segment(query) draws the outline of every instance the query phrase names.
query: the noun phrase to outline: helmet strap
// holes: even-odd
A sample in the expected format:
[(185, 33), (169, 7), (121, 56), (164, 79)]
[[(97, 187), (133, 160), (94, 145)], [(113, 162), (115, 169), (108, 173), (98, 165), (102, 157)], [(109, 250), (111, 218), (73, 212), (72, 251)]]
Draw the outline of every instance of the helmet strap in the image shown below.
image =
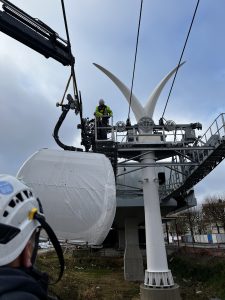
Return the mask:
[[(41, 226), (46, 232), (50, 240), (54, 247), (58, 257), (60, 264), (60, 272), (57, 280), (53, 283), (50, 284), (54, 284), (58, 282), (61, 278), (63, 274), (64, 270), (65, 263), (64, 261), (63, 252), (60, 244), (54, 232), (50, 226), (45, 220), (44, 216), (42, 214), (36, 213), (34, 217), (40, 224)], [(38, 238), (39, 240), (39, 235)], [(35, 260), (35, 257), (34, 258)]]

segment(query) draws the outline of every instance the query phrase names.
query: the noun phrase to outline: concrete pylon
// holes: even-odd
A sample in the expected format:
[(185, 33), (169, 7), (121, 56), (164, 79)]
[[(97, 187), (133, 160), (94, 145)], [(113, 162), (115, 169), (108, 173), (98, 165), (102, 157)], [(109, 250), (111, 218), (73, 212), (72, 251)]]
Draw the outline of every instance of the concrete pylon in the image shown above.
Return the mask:
[(125, 221), (125, 242), (124, 263), (124, 276), (125, 280), (132, 281), (143, 281), (144, 277), (143, 264), (143, 260), (141, 252), (139, 247), (138, 228), (138, 220), (135, 218), (126, 218)]
[(156, 288), (150, 288), (143, 284), (141, 284), (140, 289), (140, 299), (143, 300), (181, 300), (180, 294), (179, 291), (179, 286), (175, 284), (174, 286), (169, 288), (170, 289)]
[(124, 250), (125, 248), (125, 230), (120, 228), (118, 230), (118, 238), (119, 242), (118, 240), (119, 245), (119, 249)]
[[(145, 214), (146, 244), (147, 268), (145, 271), (144, 285), (141, 285), (141, 300), (149, 299), (154, 300), (162, 299), (167, 300), (179, 300), (180, 298), (178, 286), (174, 284), (173, 278), (171, 272), (168, 268), (162, 225), (158, 189), (158, 180), (156, 174), (155, 167), (150, 167), (150, 166), (143, 169), (142, 177), (143, 183), (144, 204)], [(132, 93), (132, 99), (130, 100), (131, 91), (127, 88), (125, 84), (119, 80), (116, 76), (104, 68), (96, 64), (93, 64), (109, 77), (117, 86), (123, 94), (130, 105), (136, 119), (137, 123), (143, 118), (144, 119), (152, 120), (155, 107), (158, 99), (163, 88), (170, 78), (183, 63), (166, 75), (161, 82), (156, 87), (149, 97), (147, 102), (143, 108), (136, 96)], [(143, 131), (139, 127), (139, 132), (140, 134), (144, 133), (146, 135), (139, 137), (139, 142), (149, 144), (154, 143), (154, 137), (151, 136), (152, 132), (151, 126)], [(155, 158), (154, 151), (147, 153), (143, 151), (143, 163), (155, 165)]]

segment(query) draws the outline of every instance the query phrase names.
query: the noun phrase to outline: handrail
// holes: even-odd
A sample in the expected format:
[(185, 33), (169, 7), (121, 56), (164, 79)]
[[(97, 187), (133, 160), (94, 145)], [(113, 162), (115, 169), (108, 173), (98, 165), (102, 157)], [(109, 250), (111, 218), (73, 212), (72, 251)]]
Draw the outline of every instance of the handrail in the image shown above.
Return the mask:
[[(109, 117), (109, 118), (111, 125), (103, 126), (97, 126), (98, 124), (98, 120), (99, 119), (95, 118), (95, 142), (104, 141), (115, 141), (114, 131), (113, 120), (113, 116)], [(109, 128), (111, 131), (111, 136), (108, 140), (108, 136), (106, 139), (99, 139), (98, 136), (98, 130), (105, 130), (107, 131), (106, 135), (107, 135)]]
[[(225, 121), (224, 119), (225, 113), (221, 113), (212, 123), (203, 135), (199, 140), (199, 142), (206, 143), (207, 143), (210, 137), (214, 135), (218, 134), (219, 138), (223, 138), (221, 137), (225, 136)], [(215, 125), (216, 129), (215, 131), (211, 130), (214, 128)], [(221, 122), (219, 126), (219, 120), (223, 122), (222, 123)], [(210, 135), (209, 138), (207, 138), (208, 134)], [(221, 131), (223, 130), (223, 136), (221, 132)]]

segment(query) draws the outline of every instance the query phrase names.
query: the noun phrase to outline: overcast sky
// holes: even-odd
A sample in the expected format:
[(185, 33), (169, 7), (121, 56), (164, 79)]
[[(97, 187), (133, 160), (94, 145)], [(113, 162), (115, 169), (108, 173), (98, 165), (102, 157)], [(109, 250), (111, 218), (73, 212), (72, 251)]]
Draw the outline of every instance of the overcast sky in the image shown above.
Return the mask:
[[(57, 148), (52, 135), (55, 124), (61, 112), (55, 105), (62, 97), (71, 70), (52, 59), (48, 59), (0, 32), (0, 92), (0, 111), (1, 141), (0, 160), (1, 172), (15, 175), (23, 162), (35, 151), (42, 148)], [(108, 69), (130, 87), (131, 83), (134, 54), (140, 5), (140, 0), (65, 0), (69, 28), (73, 53), (76, 59), (76, 72), (78, 87), (82, 92), (84, 116), (92, 117), (99, 98), (104, 98), (113, 111), (115, 121), (127, 119), (128, 105), (120, 92), (106, 76), (93, 66), (93, 61)], [(225, 86), (225, 42), (224, 38), (225, 22), (225, 0), (201, 0), (195, 22), (183, 57), (186, 63), (180, 70), (164, 117), (177, 123), (201, 122), (204, 130), (198, 132), (201, 136), (220, 113), (224, 112)], [(167, 73), (177, 65), (197, 1), (193, 0), (144, 0), (134, 87), (134, 92), (143, 104), (152, 90)], [(40, 19), (54, 29), (62, 37), (66, 38), (60, 0), (13, 0), (12, 2), (32, 16)], [(209, 176), (196, 186), (196, 195), (200, 202), (208, 194), (225, 194), (224, 165), (222, 162)], [(64, 143), (79, 146), (80, 134), (76, 127), (80, 120), (71, 113), (60, 131), (60, 137)], [(164, 108), (171, 83), (171, 80), (162, 92), (155, 111), (154, 120), (158, 122)]]

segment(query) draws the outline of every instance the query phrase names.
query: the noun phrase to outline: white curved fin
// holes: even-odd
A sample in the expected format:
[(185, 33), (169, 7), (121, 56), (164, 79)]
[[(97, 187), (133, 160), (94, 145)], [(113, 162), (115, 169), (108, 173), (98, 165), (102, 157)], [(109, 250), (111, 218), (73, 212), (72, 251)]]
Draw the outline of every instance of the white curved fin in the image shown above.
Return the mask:
[[(116, 85), (120, 90), (125, 97), (129, 105), (130, 101), (130, 94), (131, 92), (129, 88), (114, 75), (112, 73), (101, 66), (95, 63), (94, 64), (94, 65), (109, 77)], [(142, 117), (145, 116), (145, 111), (139, 101), (133, 93), (132, 92), (131, 107), (137, 121)]]
[[(133, 93), (132, 95), (131, 104), (131, 108), (135, 116), (137, 123), (141, 117), (147, 116), (152, 118), (156, 104), (161, 92), (165, 85), (178, 68), (182, 66), (185, 62), (184, 62), (179, 65), (179, 66), (175, 67), (172, 71), (168, 73), (156, 87), (152, 93), (150, 95), (147, 102), (144, 107), (142, 106), (137, 98)], [(129, 88), (114, 75), (109, 71), (101, 66), (95, 63), (93, 64), (104, 73), (113, 81), (123, 94), (128, 102), (129, 104), (130, 102), (130, 94), (131, 92)]]
[(179, 65), (180, 66), (175, 67), (172, 71), (167, 74), (156, 87), (152, 93), (150, 95), (148, 99), (147, 103), (146, 103), (144, 108), (146, 113), (146, 116), (148, 116), (152, 118), (155, 108), (157, 101), (161, 93), (161, 92), (165, 85), (171, 77), (176, 71), (178, 68), (182, 66), (185, 62), (184, 62)]

